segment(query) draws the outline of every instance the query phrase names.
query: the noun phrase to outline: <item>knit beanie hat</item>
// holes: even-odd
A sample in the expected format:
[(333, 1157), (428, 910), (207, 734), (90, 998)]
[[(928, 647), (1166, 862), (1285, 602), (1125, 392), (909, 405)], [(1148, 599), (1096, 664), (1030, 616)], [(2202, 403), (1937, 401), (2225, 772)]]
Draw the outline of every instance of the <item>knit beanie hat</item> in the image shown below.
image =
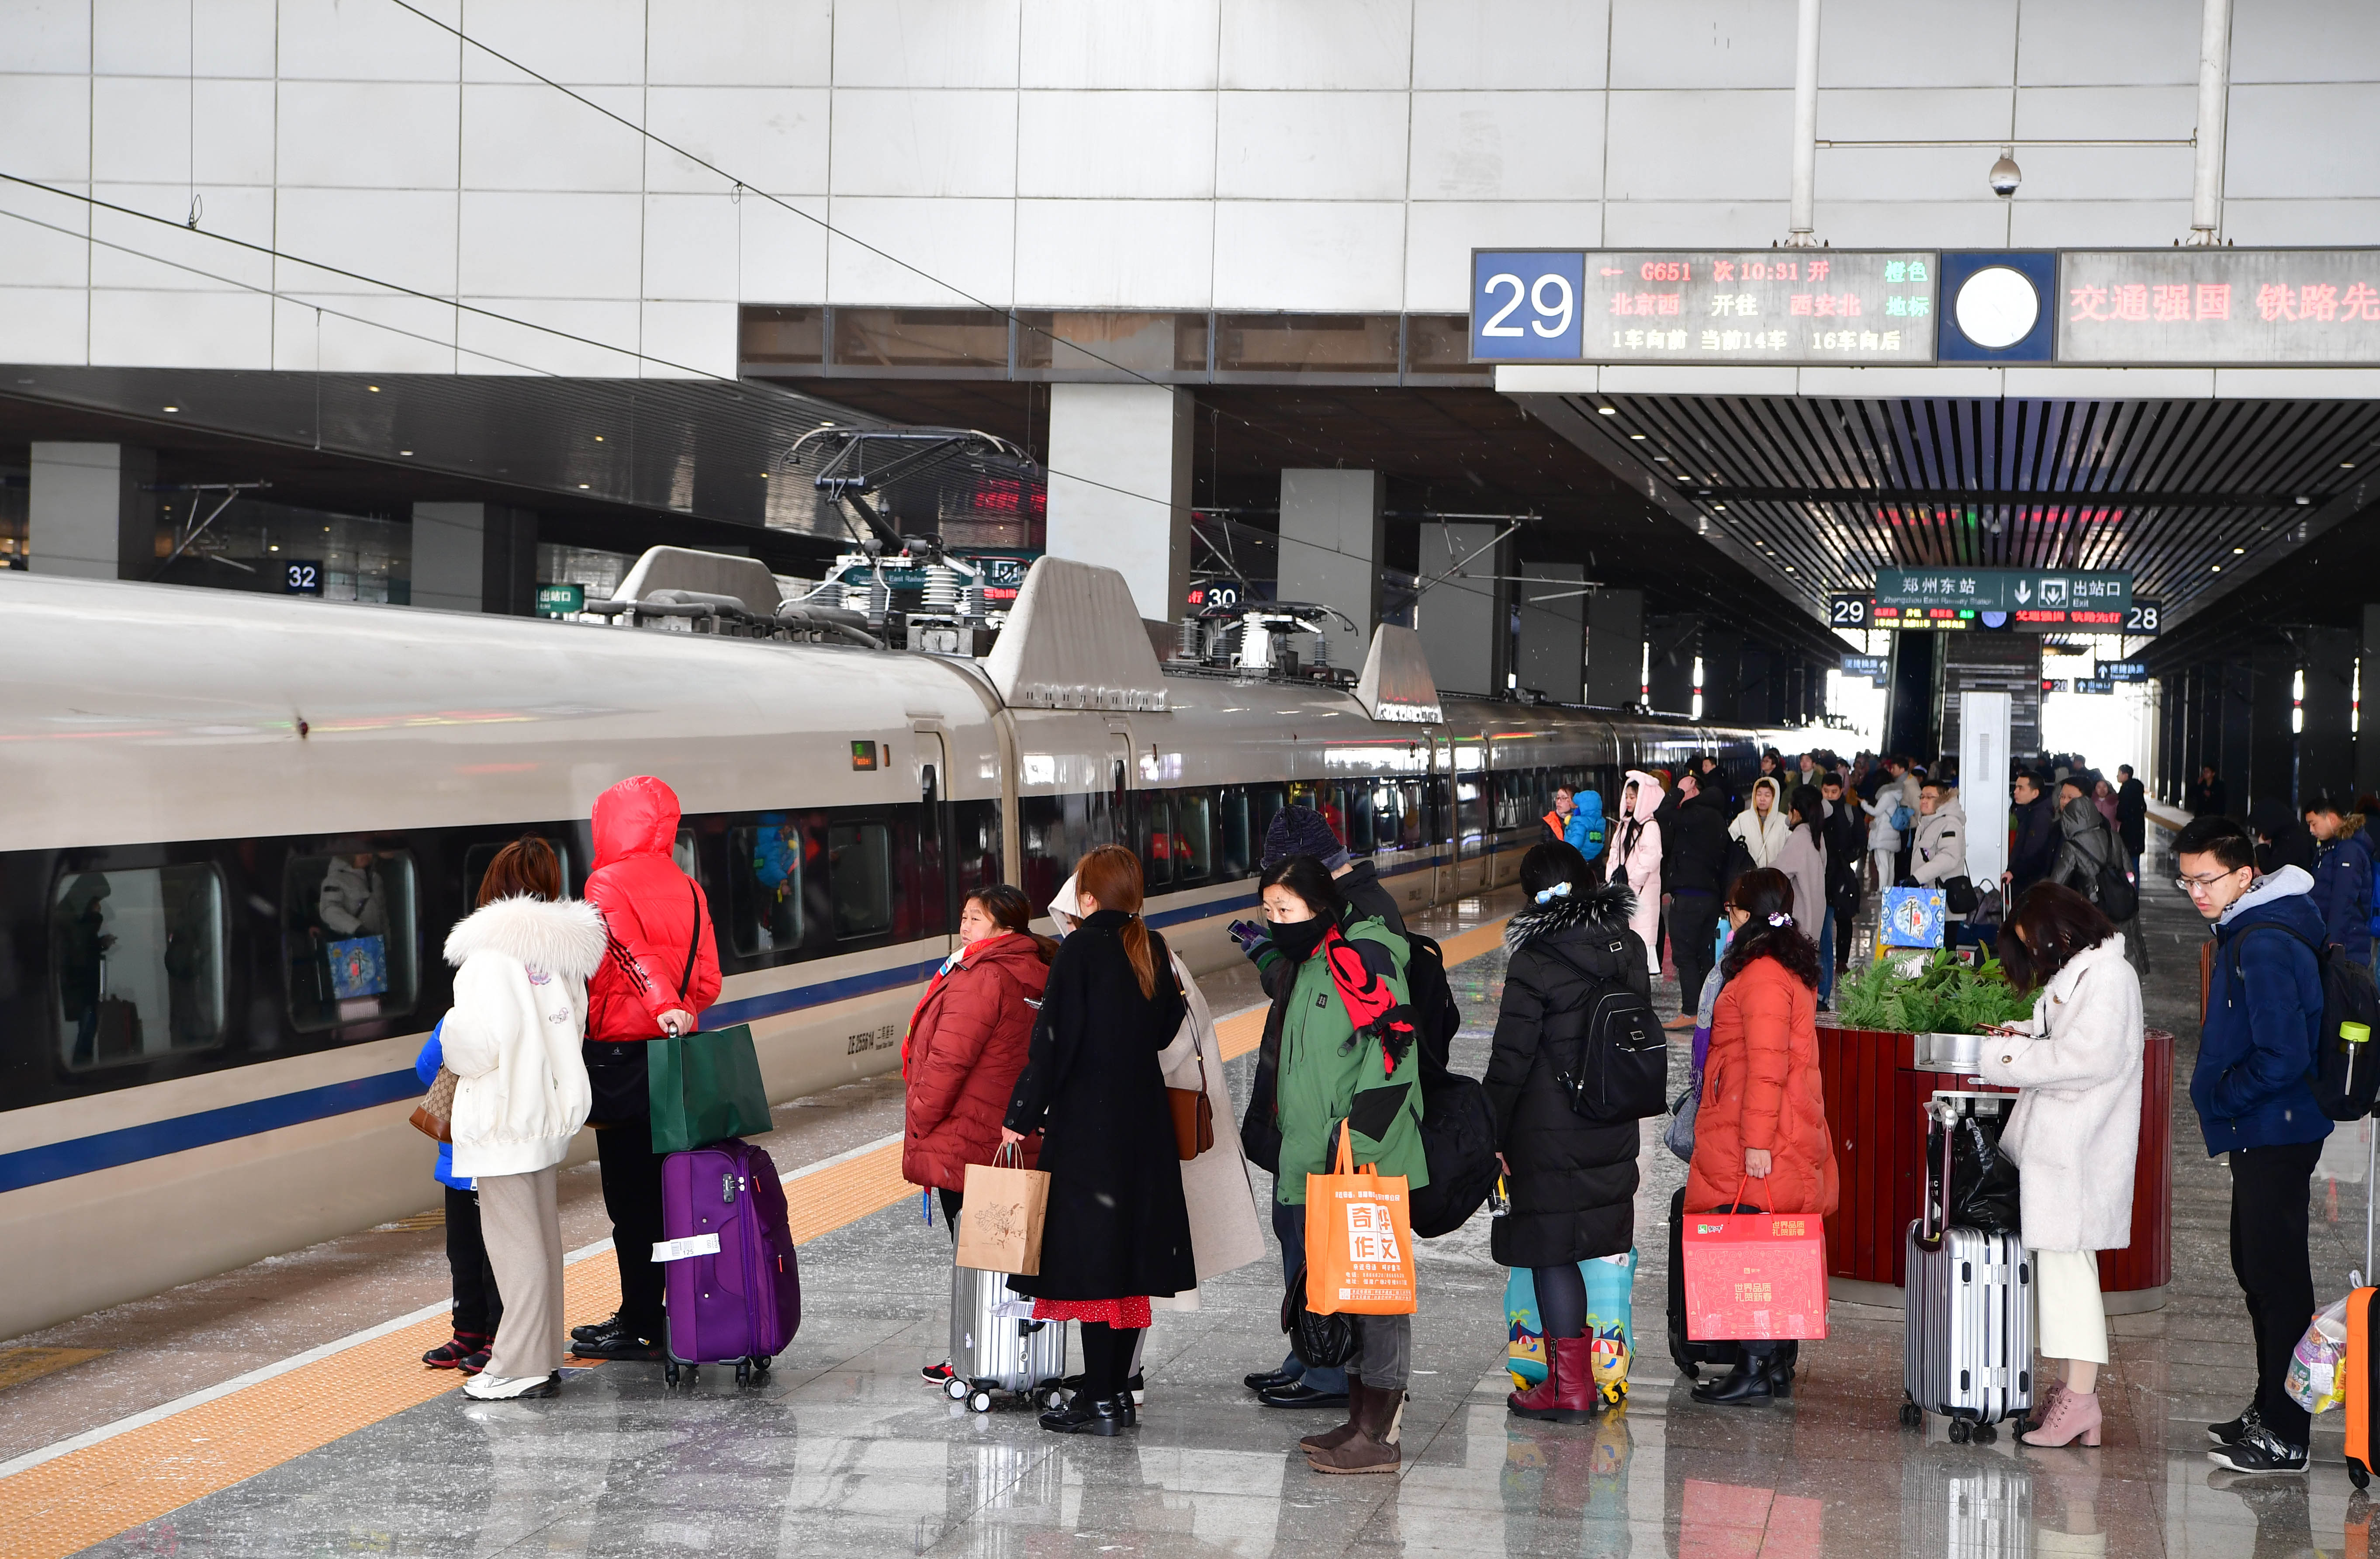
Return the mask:
[(1350, 862), (1350, 854), (1321, 813), (1310, 808), (1294, 806), (1282, 809), (1271, 821), (1265, 839), (1261, 866), (1267, 870), (1293, 856), (1307, 855), (1318, 859), (1327, 870), (1334, 872)]

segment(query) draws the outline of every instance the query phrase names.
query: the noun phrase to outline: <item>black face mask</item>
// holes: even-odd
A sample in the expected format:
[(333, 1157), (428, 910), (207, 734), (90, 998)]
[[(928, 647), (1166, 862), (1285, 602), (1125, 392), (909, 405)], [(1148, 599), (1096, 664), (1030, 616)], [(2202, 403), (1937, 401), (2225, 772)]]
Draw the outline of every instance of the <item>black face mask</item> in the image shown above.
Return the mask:
[(1275, 946), (1293, 962), (1301, 963), (1312, 956), (1320, 945), (1331, 926), (1330, 920), (1318, 915), (1303, 921), (1273, 922), (1270, 927), (1270, 935)]

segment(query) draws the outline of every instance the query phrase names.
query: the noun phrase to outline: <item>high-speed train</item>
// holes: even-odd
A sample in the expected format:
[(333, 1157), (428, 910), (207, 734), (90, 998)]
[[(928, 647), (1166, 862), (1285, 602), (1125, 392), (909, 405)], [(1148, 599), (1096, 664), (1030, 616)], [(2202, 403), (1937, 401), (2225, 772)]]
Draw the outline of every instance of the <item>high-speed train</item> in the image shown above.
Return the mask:
[(442, 944), (496, 848), (528, 830), (560, 846), (575, 890), (590, 867), (588, 812), (600, 790), (632, 773), (661, 775), (685, 805), (677, 855), (710, 897), (725, 987), (706, 1025), (751, 1024), (772, 1099), (787, 1099), (892, 1067), (917, 993), (950, 950), (965, 890), (1005, 878), (1043, 902), (1087, 846), (1116, 839), (1143, 854), (1150, 920), (1197, 969), (1235, 957), (1224, 925), (1254, 907), (1253, 873), (1271, 813), (1293, 802), (1322, 808), (1412, 907), (1510, 882), (1558, 782), (1618, 795), (1621, 773), (1714, 749), (1739, 773), (1752, 762), (1756, 733), (1573, 709), (1438, 697), (1411, 633), (1383, 628), (1360, 688), (1159, 663), (1118, 575), (1044, 560), (989, 658), (404, 609), (370, 610), (299, 599), (0, 572), (0, 1337), (419, 1210), (433, 1200), (431, 1145), (409, 1127), (416, 1052), (450, 999)]

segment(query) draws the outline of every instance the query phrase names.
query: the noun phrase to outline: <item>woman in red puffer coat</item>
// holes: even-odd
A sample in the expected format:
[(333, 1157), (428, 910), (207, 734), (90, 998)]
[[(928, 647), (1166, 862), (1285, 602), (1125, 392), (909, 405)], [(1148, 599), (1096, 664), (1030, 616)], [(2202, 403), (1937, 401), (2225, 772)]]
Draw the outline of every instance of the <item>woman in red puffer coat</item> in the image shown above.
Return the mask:
[[(965, 944), (936, 976), (913, 1014), (904, 1045), (903, 1068), (906, 1088), (903, 1175), (910, 1184), (935, 1188), (954, 1240), (967, 1165), (990, 1163), (1000, 1143), (1003, 1115), (1026, 1057), (1055, 944), (1027, 931), (1031, 907), (1021, 890), (1002, 883), (973, 894), (965, 901), (959, 926)], [(1027, 1168), (1037, 1163), (1039, 1139), (1034, 1136), (1022, 1145)], [(929, 1382), (950, 1378), (946, 1363), (922, 1371)]]
[[(1798, 924), (1791, 880), (1773, 868), (1746, 871), (1731, 885), (1725, 908), (1736, 931), (1721, 967), (1725, 981), (1717, 999), (1683, 1208), (1689, 1212), (1742, 1210), (1826, 1216), (1838, 1210), (1839, 1175), (1825, 1110), (1815, 1031), (1819, 954)], [(1793, 1344), (1741, 1342), (1738, 1366), (1726, 1379), (1694, 1388), (1696, 1401), (1733, 1405), (1789, 1394), (1797, 1350)]]

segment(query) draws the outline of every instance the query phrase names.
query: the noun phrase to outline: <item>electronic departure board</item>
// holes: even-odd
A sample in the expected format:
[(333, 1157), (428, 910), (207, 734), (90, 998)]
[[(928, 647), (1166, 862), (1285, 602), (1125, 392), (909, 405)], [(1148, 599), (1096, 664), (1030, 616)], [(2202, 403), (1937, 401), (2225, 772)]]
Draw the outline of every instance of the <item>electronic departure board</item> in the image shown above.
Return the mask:
[(1591, 250), (1475, 250), (1471, 325), (1474, 360), (1618, 363), (1933, 363), (1938, 255), (1931, 251), (1761, 250), (1746, 251)]
[(2060, 257), (2058, 361), (2074, 363), (2207, 365), (2380, 364), (2380, 251), (2366, 250), (2252, 250), (2224, 248), (2181, 248), (2156, 250), (2066, 251)]

